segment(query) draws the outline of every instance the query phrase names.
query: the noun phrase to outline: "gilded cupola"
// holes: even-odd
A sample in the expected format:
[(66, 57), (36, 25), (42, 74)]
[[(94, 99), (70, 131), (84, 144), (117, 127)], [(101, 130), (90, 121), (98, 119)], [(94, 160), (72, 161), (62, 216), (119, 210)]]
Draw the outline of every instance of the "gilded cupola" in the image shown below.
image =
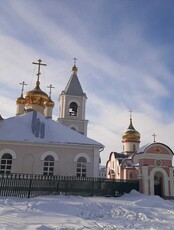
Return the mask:
[(41, 73), (40, 72), (40, 66), (43, 65), (41, 66), (46, 66), (46, 64), (43, 64), (41, 58), (40, 60), (39, 58), (38, 62), (39, 63), (35, 62), (32, 63), (38, 65), (38, 69), (36, 85), (34, 89), (30, 91), (27, 92), (25, 96), (26, 104), (26, 106), (37, 105), (42, 106), (40, 107), (44, 107), (44, 103), (49, 99), (48, 95), (40, 89), (40, 83), (39, 78)]
[(133, 126), (132, 122), (132, 118), (130, 118), (130, 123), (128, 129), (123, 133), (122, 138), (123, 141), (127, 141), (140, 142), (140, 133), (138, 131), (137, 132)]
[(21, 96), (16, 99), (16, 115), (19, 115), (24, 113), (26, 100), (25, 99), (23, 96), (24, 86), (28, 84), (25, 84), (24, 80), (23, 82), (18, 84), (22, 85), (21, 94)]
[[(40, 85), (40, 67), (42, 66), (46, 66), (46, 64), (43, 64), (41, 59), (39, 59), (38, 62), (34, 62), (32, 63), (38, 65), (38, 69), (36, 85), (34, 89), (30, 91), (26, 92), (25, 96), (23, 96), (24, 85), (26, 85), (24, 82), (20, 83), (22, 86), (22, 91), (21, 95), (16, 101), (17, 106), (17, 110), (16, 115), (19, 115), (31, 110), (33, 110), (41, 113), (48, 117), (52, 117), (52, 108), (54, 107), (54, 103), (51, 99), (51, 92), (49, 96), (45, 92), (41, 90)], [(50, 85), (49, 87), (51, 91), (51, 88), (55, 88)]]
[(21, 94), (21, 96), (16, 99), (16, 105), (21, 104), (25, 104), (26, 101), (24, 97), (23, 96), (24, 86), (28, 84), (24, 84), (26, 83), (24, 81), (18, 84), (22, 85)]
[(132, 122), (132, 111), (130, 111), (130, 123), (127, 129), (123, 134), (122, 137), (123, 149), (123, 153), (126, 153), (124, 154), (129, 155), (129, 153), (132, 153), (138, 151), (140, 142), (140, 133), (136, 130), (135, 129)]
[(27, 92), (25, 96), (26, 104), (27, 105), (34, 105), (32, 104), (38, 105), (44, 107), (45, 102), (49, 100), (49, 98), (47, 94), (41, 90), (39, 84), (40, 86), (40, 82), (38, 80), (36, 83), (36, 87), (32, 90)]

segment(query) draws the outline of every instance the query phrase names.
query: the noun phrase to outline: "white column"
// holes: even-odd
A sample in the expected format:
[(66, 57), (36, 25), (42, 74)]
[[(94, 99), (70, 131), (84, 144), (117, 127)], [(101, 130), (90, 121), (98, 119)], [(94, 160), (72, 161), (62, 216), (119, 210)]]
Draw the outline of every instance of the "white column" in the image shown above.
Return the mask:
[(170, 195), (173, 196), (174, 196), (174, 177), (173, 172), (174, 174), (174, 169), (172, 168), (170, 168), (169, 171), (169, 179), (170, 183), (169, 181), (170, 185)]
[(94, 166), (93, 173), (94, 171), (93, 176), (94, 177), (99, 177), (99, 150), (100, 149), (96, 148), (94, 150)]
[(142, 177), (143, 189), (143, 193), (147, 195), (149, 195), (149, 185), (148, 170), (148, 166), (142, 166), (142, 175), (143, 179)]

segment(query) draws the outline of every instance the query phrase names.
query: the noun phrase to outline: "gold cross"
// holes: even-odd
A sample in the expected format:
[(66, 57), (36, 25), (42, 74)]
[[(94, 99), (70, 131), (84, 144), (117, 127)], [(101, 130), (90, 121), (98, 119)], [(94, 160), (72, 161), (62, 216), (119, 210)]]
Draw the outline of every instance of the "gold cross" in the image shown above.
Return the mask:
[(40, 72), (40, 67), (41, 65), (46, 66), (47, 66), (47, 64), (43, 64), (41, 59), (39, 59), (37, 64), (37, 62), (32, 62), (32, 64), (34, 64), (38, 65), (38, 69), (37, 78), (37, 82), (39, 82), (39, 77), (41, 73)]
[(153, 141), (156, 142), (155, 138), (158, 136), (154, 133), (153, 133), (152, 137), (153, 135)]
[(50, 89), (49, 94), (50, 99), (51, 97), (51, 89), (56, 88), (51, 85), (53, 84), (51, 84), (48, 86), (46, 87)]
[(154, 148), (154, 150), (156, 153), (160, 153), (161, 151), (161, 150), (158, 146)]
[(23, 97), (24, 86), (27, 85), (24, 81), (18, 84), (22, 85), (21, 93), (21, 97)]

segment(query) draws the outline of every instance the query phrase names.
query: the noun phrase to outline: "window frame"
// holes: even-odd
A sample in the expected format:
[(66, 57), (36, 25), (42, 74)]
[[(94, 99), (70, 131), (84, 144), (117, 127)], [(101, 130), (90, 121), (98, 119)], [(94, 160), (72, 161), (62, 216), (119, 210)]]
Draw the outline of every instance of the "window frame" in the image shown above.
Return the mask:
[(13, 159), (12, 155), (9, 153), (4, 153), (1, 158), (0, 161), (1, 159), (0, 164), (0, 174), (7, 175), (8, 175), (12, 172), (11, 171)]
[(76, 177), (81, 177), (85, 178), (87, 175), (87, 159), (84, 157), (82, 156), (78, 158), (76, 165)]
[(52, 155), (48, 155), (44, 158), (43, 167), (43, 175), (48, 176), (53, 176), (54, 174), (55, 159), (54, 158)]

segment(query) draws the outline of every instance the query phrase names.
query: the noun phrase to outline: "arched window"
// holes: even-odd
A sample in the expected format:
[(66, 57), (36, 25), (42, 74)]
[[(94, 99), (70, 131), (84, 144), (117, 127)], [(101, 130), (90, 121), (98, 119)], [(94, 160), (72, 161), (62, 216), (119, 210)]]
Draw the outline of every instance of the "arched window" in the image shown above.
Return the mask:
[(80, 157), (77, 161), (77, 167), (76, 176), (79, 177), (86, 177), (86, 165), (87, 163), (86, 158), (82, 157)]
[(69, 107), (69, 115), (72, 116), (77, 116), (78, 108), (78, 107), (77, 103), (73, 102), (72, 102)]
[(0, 174), (7, 174), (7, 175), (11, 173), (12, 159), (12, 158), (11, 154), (7, 153), (6, 153), (2, 155), (0, 169)]
[(48, 175), (52, 176), (54, 173), (54, 157), (50, 155), (49, 155), (45, 157), (44, 162), (43, 175)]

